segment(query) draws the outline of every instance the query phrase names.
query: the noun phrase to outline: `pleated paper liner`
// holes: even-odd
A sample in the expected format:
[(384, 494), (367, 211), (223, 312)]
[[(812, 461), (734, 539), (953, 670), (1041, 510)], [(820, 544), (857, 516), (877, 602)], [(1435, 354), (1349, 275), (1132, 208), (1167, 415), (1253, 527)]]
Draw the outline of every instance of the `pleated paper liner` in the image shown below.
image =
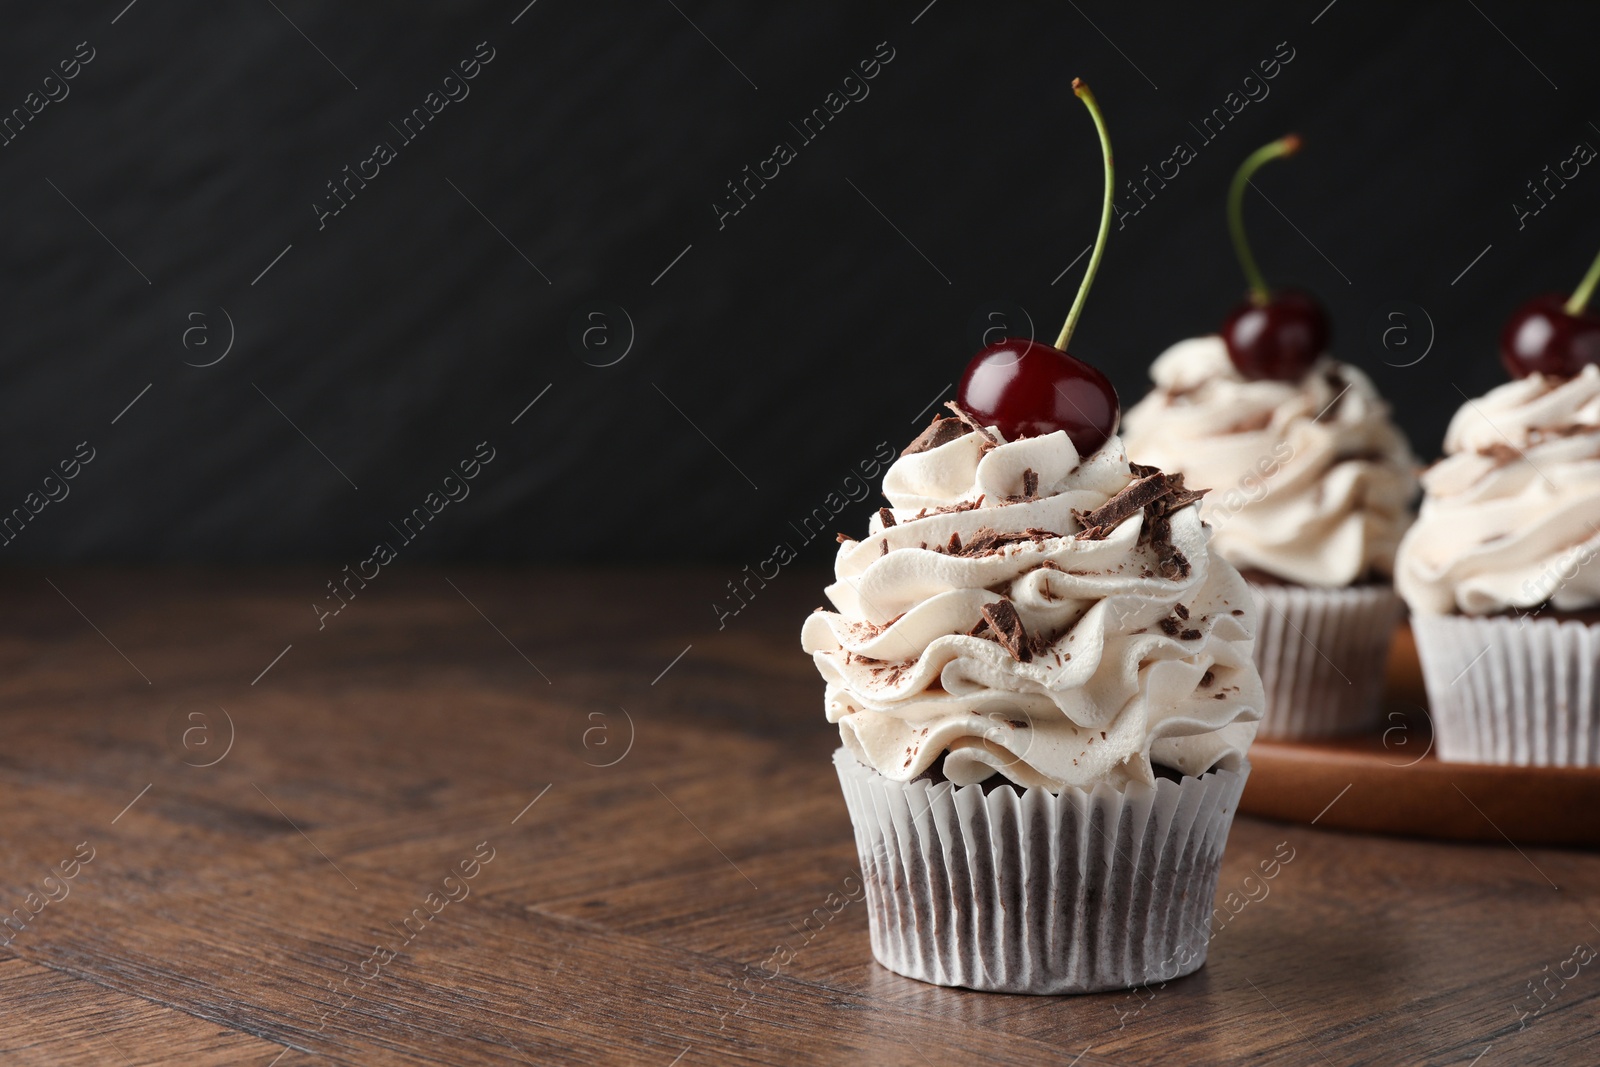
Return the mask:
[(1087, 791), (997, 788), (985, 795), (982, 786), (894, 782), (860, 763), (842, 747), (834, 759), (856, 834), (866, 890), (873, 952), (880, 964), (904, 976), (936, 984), (1000, 992), (1046, 994), (1081, 993), (1138, 986), (1189, 974), (1205, 962), (1211, 910), (1223, 848), (1249, 768), (1118, 790), (1103, 786)]
[[(1316, 740), (1257, 740), (1249, 751), (1252, 773), (1239, 805), (1242, 814), (1339, 830), (1434, 839), (1478, 841), (1498, 845), (1600, 847), (1600, 768), (1449, 762), (1439, 760), (1420, 665), (1410, 627), (1402, 624), (1395, 632), (1385, 688), (1384, 719), (1380, 728), (1358, 736)], [(1485, 646), (1470, 648), (1469, 658)]]
[(1383, 670), (1402, 603), (1389, 586), (1369, 585), (1332, 589), (1251, 582), (1259, 614), (1255, 654), (1266, 694), (1266, 708), (1256, 736), (1263, 739), (1317, 738), (1356, 734), (1376, 729), (1382, 720)]
[(1587, 767), (1600, 766), (1600, 626), (1573, 621), (1513, 617), (1417, 616), (1412, 620), (1436, 733), (1438, 757), (1445, 762)]

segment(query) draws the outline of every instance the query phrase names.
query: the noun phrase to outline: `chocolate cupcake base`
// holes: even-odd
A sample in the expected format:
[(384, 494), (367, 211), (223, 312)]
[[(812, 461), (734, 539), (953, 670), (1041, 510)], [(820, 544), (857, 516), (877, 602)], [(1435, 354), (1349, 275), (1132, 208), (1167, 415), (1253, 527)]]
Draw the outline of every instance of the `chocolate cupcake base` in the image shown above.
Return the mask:
[(1221, 854), (1249, 770), (1215, 770), (1194, 778), (1117, 789), (1015, 790), (888, 780), (841, 748), (834, 760), (855, 830), (864, 879), (874, 956), (886, 968), (923, 982), (988, 991), (1039, 994), (1084, 993), (1152, 984), (1191, 973), (1204, 964)]

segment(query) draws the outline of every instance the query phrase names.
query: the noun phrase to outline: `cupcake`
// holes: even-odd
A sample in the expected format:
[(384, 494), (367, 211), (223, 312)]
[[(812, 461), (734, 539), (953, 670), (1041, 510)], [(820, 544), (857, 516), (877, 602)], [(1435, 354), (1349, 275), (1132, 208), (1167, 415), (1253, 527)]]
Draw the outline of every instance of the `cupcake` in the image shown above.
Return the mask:
[(1526, 305), (1508, 326), (1503, 341), (1507, 365), (1518, 378), (1462, 405), (1448, 426), (1442, 459), (1424, 473), (1421, 516), (1401, 544), (1396, 582), (1412, 613), (1440, 760), (1455, 762), (1556, 766), (1600, 766), (1600, 563), (1600, 365), (1600, 322), (1554, 297)]
[[(938, 415), (885, 473), (883, 507), (860, 540), (842, 536), (829, 601), (805, 622), (801, 639), (826, 683), (825, 708), (843, 743), (834, 760), (857, 839), (875, 958), (888, 969), (929, 983), (1017, 993), (1078, 993), (1148, 984), (1193, 972), (1205, 959), (1221, 852), (1249, 769), (1246, 757), (1263, 697), (1251, 653), (1254, 604), (1239, 574), (1211, 550), (1191, 492), (1180, 477), (1129, 463), (1115, 432), (1119, 407), (1107, 379), (1063, 350), (1097, 263), (1106, 225), (1058, 347), (1010, 339), (984, 349), (969, 367), (948, 416)], [(1074, 83), (1103, 130), (1091, 96)]]
[[(1362, 371), (1325, 354), (1329, 333), (1325, 316), (1313, 298), (1293, 290), (1271, 293), (1260, 280), (1238, 222), (1238, 179), (1229, 212), (1253, 295), (1230, 315), (1221, 334), (1184, 340), (1165, 351), (1150, 368), (1155, 389), (1127, 413), (1124, 439), (1131, 459), (1183, 474), (1188, 484), (1210, 490), (1200, 510), (1213, 529), (1213, 549), (1242, 571), (1261, 610), (1255, 653), (1267, 694), (1261, 738), (1309, 738), (1363, 732), (1379, 726), (1385, 662), (1401, 604), (1392, 587), (1394, 557), (1417, 491), (1414, 456), (1371, 381)], [(1255, 153), (1240, 170), (1246, 182), (1260, 162), (1294, 151), (1298, 139), (1285, 139)]]
[(1379, 725), (1383, 668), (1401, 603), (1390, 586), (1394, 557), (1417, 488), (1410, 449), (1369, 379), (1354, 367), (1323, 357), (1299, 381), (1250, 380), (1238, 372), (1220, 336), (1183, 340), (1160, 356), (1151, 369), (1155, 389), (1128, 412), (1125, 439), (1130, 457), (1184, 475), (1188, 483), (1209, 488), (1200, 513), (1212, 527), (1212, 548), (1244, 573), (1261, 610), (1255, 653), (1267, 695), (1260, 736), (1283, 738), (1327, 736), (1364, 731)]
[(828, 597), (836, 609), (809, 617), (801, 637), (827, 684), (825, 706), (844, 743), (834, 759), (856, 831), (876, 957), (888, 969), (927, 982), (1006, 992), (1068, 993), (1143, 985), (1188, 973), (1203, 964), (1221, 851), (1248, 769), (1245, 757), (1263, 699), (1250, 651), (1254, 605), (1239, 573), (1211, 551), (1191, 493), (1179, 479), (1129, 464), (1116, 436), (1081, 459), (1065, 431), (1009, 441), (962, 413), (935, 421), (885, 473), (886, 506), (870, 523), (867, 537), (842, 543)]

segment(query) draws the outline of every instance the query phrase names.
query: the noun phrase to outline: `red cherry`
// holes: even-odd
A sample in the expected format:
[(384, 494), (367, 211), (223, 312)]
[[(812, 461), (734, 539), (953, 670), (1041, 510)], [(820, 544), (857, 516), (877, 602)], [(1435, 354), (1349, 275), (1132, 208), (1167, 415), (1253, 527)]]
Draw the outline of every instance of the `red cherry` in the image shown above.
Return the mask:
[(1231, 359), (1238, 371), (1248, 380), (1298, 381), (1328, 348), (1331, 332), (1327, 316), (1318, 302), (1308, 294), (1297, 290), (1280, 290), (1264, 305), (1248, 300), (1235, 307), (1224, 322), (1221, 332)]
[(984, 425), (996, 427), (1007, 441), (1065, 431), (1081, 458), (1093, 454), (1118, 430), (1121, 409), (1114, 389), (1102, 373), (1066, 352), (1099, 265), (1109, 232), (1113, 206), (1113, 163), (1109, 135), (1095, 97), (1080, 79), (1073, 79), (1073, 90), (1089, 111), (1099, 135), (1105, 172), (1105, 182), (1100, 227), (1080, 288), (1054, 348), (1029, 339), (1006, 338), (983, 349), (968, 365), (957, 391), (958, 405)]
[(1065, 430), (1081, 457), (1097, 451), (1117, 430), (1120, 420), (1120, 405), (1114, 388), (1100, 371), (1060, 350), (1032, 340), (1008, 338), (984, 348), (968, 365), (957, 392), (958, 404), (982, 423), (997, 428), (1007, 441)]
[(1585, 365), (1600, 363), (1600, 316), (1584, 311), (1574, 314), (1565, 310), (1568, 300), (1565, 296), (1550, 294), (1534, 298), (1521, 305), (1506, 323), (1500, 335), (1500, 351), (1503, 364), (1512, 378), (1522, 378), (1534, 373), (1563, 377), (1575, 376)]

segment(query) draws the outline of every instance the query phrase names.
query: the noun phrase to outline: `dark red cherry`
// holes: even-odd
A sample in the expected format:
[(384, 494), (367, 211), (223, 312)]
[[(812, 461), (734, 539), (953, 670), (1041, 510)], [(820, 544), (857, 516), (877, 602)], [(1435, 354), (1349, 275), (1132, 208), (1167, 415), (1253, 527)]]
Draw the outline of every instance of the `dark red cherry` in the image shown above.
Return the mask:
[(1331, 335), (1328, 318), (1319, 303), (1307, 293), (1291, 289), (1279, 291), (1263, 306), (1249, 299), (1234, 308), (1220, 330), (1231, 360), (1242, 375), (1251, 380), (1297, 381), (1304, 376), (1319, 356), (1326, 352)]
[(957, 393), (958, 404), (984, 424), (997, 427), (1007, 441), (1065, 430), (1081, 457), (1091, 455), (1117, 431), (1121, 412), (1116, 392), (1104, 375), (1093, 367), (1056, 348), (1032, 340), (1008, 338), (986, 347), (971, 361), (962, 378)]
[(1563, 377), (1575, 376), (1585, 365), (1600, 363), (1600, 317), (1586, 310), (1573, 315), (1565, 309), (1569, 299), (1556, 293), (1534, 298), (1521, 305), (1506, 323), (1500, 334), (1500, 351), (1503, 364), (1512, 378), (1522, 378), (1534, 373)]

